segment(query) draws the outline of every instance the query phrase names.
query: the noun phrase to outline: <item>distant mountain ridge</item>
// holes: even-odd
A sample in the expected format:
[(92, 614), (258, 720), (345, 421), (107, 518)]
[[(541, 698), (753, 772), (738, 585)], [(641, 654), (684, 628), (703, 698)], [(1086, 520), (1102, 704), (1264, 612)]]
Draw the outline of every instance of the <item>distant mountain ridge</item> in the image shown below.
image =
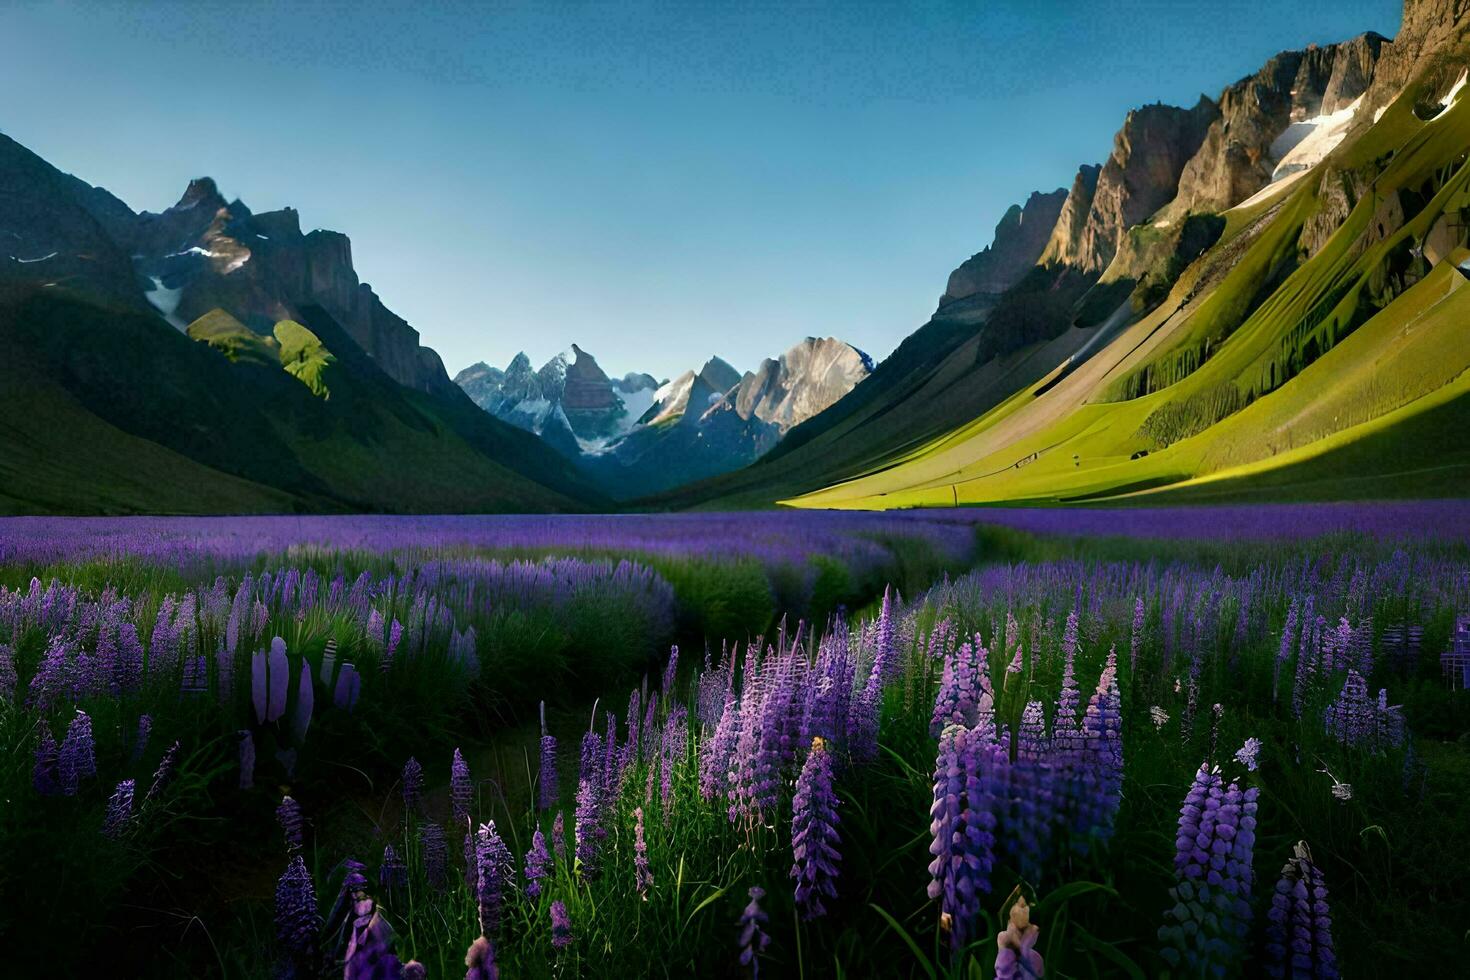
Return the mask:
[(481, 362), (464, 370), (454, 379), (481, 408), (503, 420), (535, 433), (570, 459), (614, 497), (625, 499), (656, 492), (742, 467), (771, 449), (790, 428), (816, 415), (848, 393), (873, 370), (870, 357), (835, 338), (807, 338), (777, 357), (764, 360), (757, 370), (743, 374), (715, 355), (698, 368), (659, 384), (651, 375), (634, 372), (614, 381), (603, 372), (592, 355), (575, 345), (533, 373), (525, 353), (519, 353), (503, 371)]

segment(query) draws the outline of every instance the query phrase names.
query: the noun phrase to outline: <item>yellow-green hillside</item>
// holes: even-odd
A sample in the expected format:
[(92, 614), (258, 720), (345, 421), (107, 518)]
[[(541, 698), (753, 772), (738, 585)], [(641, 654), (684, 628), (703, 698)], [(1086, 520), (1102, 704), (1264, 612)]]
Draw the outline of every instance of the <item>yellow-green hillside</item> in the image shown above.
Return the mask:
[(1470, 298), (1460, 266), (1470, 207), (1470, 98), (1461, 98), (1428, 122), (1416, 115), (1413, 85), (1376, 120), (1364, 120), (1354, 135), (1304, 179), (1228, 213), (1224, 235), (1179, 280), (1164, 301), (1078, 365), (1063, 358), (1040, 382), (1022, 388), (982, 415), (835, 486), (783, 502), (800, 506), (870, 508), (1093, 499), (1172, 487), (1222, 486), (1343, 450), (1349, 444), (1384, 446), (1383, 433), (1464, 394), (1470, 365)]

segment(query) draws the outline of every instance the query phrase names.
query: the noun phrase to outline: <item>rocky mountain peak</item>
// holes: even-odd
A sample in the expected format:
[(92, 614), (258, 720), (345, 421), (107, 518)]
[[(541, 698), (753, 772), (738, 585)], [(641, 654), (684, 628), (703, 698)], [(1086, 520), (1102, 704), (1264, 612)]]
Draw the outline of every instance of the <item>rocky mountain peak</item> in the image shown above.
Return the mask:
[(1039, 260), (1040, 265), (1061, 264), (1076, 252), (1079, 239), (1086, 224), (1102, 168), (1099, 164), (1083, 164), (1079, 168), (1068, 191), (1048, 241)]
[(1345, 42), (1276, 54), (1259, 71), (1226, 87), (1220, 97), (1220, 117), (1212, 123), (1199, 149), (1180, 174), (1178, 194), (1160, 216), (1172, 221), (1192, 211), (1223, 211), (1250, 197), (1272, 180), (1279, 158), (1295, 141), (1288, 130), (1310, 132), (1317, 120), (1348, 110), (1370, 87), (1383, 51), (1391, 44), (1379, 34), (1367, 33)]
[(728, 399), (741, 419), (755, 418), (774, 427), (778, 436), (819, 413), (844, 396), (871, 373), (873, 364), (866, 353), (833, 337), (824, 338), (806, 337), (776, 358), (766, 358), (756, 371), (746, 374)]
[[(1088, 274), (1101, 273), (1111, 261), (1128, 230), (1175, 198), (1182, 170), (1199, 148), (1211, 124), (1219, 117), (1219, 107), (1203, 94), (1192, 109), (1156, 104), (1131, 110), (1116, 136), (1113, 151), (1098, 173), (1084, 223), (1076, 225), (1076, 207), (1066, 207), (1047, 247), (1043, 261), (1068, 265)], [(1084, 174), (1080, 173), (1067, 205), (1079, 204), (1086, 193)]]
[(940, 299), (940, 309), (978, 294), (992, 297), (1001, 293), (1020, 280), (1038, 262), (1068, 198), (1067, 189), (1058, 188), (1050, 193), (1033, 192), (1023, 206), (1012, 204), (996, 226), (992, 243), (951, 272), (944, 295)]
[(712, 390), (725, 393), (741, 381), (741, 374), (735, 368), (718, 356), (712, 355), (698, 373), (698, 377), (704, 381)]
[(188, 210), (202, 205), (212, 211), (226, 206), (226, 201), (220, 193), (214, 180), (208, 176), (192, 179), (185, 191), (172, 210)]

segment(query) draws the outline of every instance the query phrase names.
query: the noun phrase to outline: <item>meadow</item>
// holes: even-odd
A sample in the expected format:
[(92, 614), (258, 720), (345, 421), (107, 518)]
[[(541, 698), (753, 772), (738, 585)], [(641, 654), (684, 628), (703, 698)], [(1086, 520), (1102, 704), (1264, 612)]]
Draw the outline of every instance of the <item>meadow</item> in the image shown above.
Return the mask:
[(1110, 977), (1454, 975), (1466, 952), (1470, 913), (1470, 504), (1420, 503), (1264, 507), (507, 517), (24, 518), (0, 522), (0, 944), (15, 975), (457, 977)]

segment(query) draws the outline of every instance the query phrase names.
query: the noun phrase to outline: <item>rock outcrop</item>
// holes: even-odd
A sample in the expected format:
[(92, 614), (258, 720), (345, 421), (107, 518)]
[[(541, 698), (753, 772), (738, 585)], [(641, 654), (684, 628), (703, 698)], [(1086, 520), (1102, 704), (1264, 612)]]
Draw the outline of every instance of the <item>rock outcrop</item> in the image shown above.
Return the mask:
[[(1191, 110), (1155, 104), (1131, 111), (1115, 139), (1113, 151), (1098, 175), (1085, 220), (1078, 226), (1075, 219), (1080, 207), (1064, 208), (1067, 225), (1059, 221), (1041, 261), (1065, 265), (1087, 274), (1100, 274), (1112, 260), (1128, 229), (1144, 220), (1176, 196), (1183, 167), (1194, 156), (1220, 111), (1214, 102), (1203, 96)], [(1073, 193), (1086, 186), (1081, 173)], [(1073, 205), (1073, 195), (1069, 194), (1069, 206)]]
[(1037, 262), (1044, 265), (1062, 264), (1079, 250), (1081, 237), (1087, 224), (1103, 166), (1094, 164), (1085, 164), (1079, 167), (1042, 254)]
[(421, 391), (454, 392), (438, 354), (421, 345), (417, 330), (385, 306), (369, 285), (360, 281), (353, 266), (351, 243), (346, 235), (322, 229), (302, 234), (298, 213), (291, 208), (255, 215), (241, 201), (226, 202), (211, 178), (193, 180), (177, 203), (163, 213), (139, 215), (126, 240), (153, 302), (173, 324), (186, 323), (216, 308), (225, 309), (254, 330), (267, 334), (280, 319), (299, 319), (304, 307), (317, 304), (328, 312), (391, 378)]
[(1036, 264), (1047, 244), (1068, 199), (1067, 189), (1059, 188), (1049, 193), (1033, 192), (1024, 205), (1012, 205), (997, 224), (992, 243), (963, 263), (951, 273), (939, 305), (940, 310), (951, 304), (979, 295), (996, 296), (1015, 284)]
[(726, 398), (742, 419), (754, 418), (773, 426), (779, 435), (826, 409), (864, 380), (873, 370), (872, 360), (865, 353), (835, 338), (820, 339), (807, 337), (775, 359), (768, 358), (753, 372), (748, 373)]
[(1384, 49), (1362, 107), (1374, 112), (1387, 106), (1413, 81), (1423, 75), (1428, 87), (1426, 91), (1418, 94), (1425, 100), (1442, 96), (1465, 69), (1463, 54), (1470, 45), (1470, 0), (1405, 0), (1401, 26), (1392, 43)]
[(1279, 53), (1256, 73), (1227, 87), (1219, 97), (1220, 116), (1212, 123), (1198, 152), (1188, 162), (1180, 175), (1178, 194), (1160, 216), (1172, 222), (1191, 212), (1216, 212), (1228, 209), (1250, 197), (1271, 181), (1282, 151), (1294, 141), (1282, 138), (1294, 124), (1305, 134), (1311, 132), (1310, 120), (1342, 112), (1352, 106), (1371, 84), (1378, 61), (1389, 42), (1380, 35), (1368, 33), (1339, 44)]

